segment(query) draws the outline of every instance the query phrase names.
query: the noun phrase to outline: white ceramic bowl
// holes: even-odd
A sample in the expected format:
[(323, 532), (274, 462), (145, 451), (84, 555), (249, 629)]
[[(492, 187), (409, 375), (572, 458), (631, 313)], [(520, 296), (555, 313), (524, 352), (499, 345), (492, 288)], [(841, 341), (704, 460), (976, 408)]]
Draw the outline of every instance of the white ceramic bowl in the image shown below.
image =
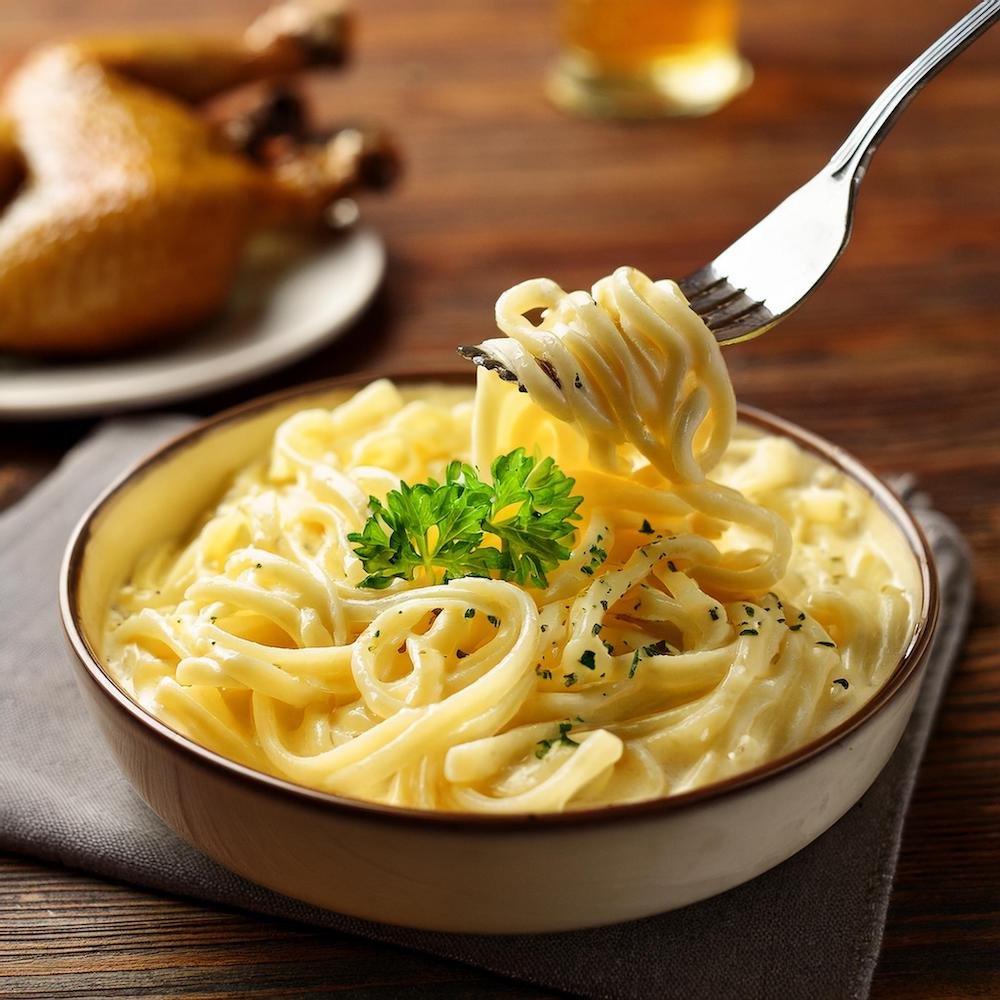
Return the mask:
[[(110, 596), (150, 544), (184, 533), (217, 496), (235, 471), (263, 452), (277, 423), (296, 409), (331, 402), (368, 379), (358, 376), (312, 385), (252, 402), (198, 425), (158, 450), (114, 483), (84, 516), (69, 543), (61, 575), (61, 610), (84, 697), (124, 773), (154, 810), (184, 839), (225, 866), (258, 883), (306, 902), (362, 918), (425, 929), (473, 932), (542, 932), (607, 924), (662, 912), (720, 893), (771, 868), (811, 842), (855, 803), (883, 768), (902, 734), (918, 692), (937, 613), (937, 586), (928, 546), (914, 520), (886, 486), (843, 451), (783, 421), (744, 407), (740, 419), (788, 437), (850, 475), (897, 525), (919, 565), (921, 585), (917, 623), (905, 653), (882, 689), (853, 716), (825, 736), (786, 756), (725, 781), (660, 800), (555, 815), (493, 816), (431, 813), (359, 802), (296, 786), (225, 759), (163, 725), (124, 693), (103, 670), (98, 654), (102, 621)], [(472, 382), (466, 374), (396, 376), (399, 383)]]

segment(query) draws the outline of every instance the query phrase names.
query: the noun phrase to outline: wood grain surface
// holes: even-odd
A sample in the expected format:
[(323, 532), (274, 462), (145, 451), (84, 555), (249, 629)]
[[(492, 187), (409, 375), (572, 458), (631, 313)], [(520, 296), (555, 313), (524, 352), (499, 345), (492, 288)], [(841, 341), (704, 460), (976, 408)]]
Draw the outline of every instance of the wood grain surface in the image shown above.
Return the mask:
[[(345, 74), (309, 82), (317, 113), (326, 121), (372, 119), (391, 125), (406, 152), (408, 175), (397, 191), (364, 209), (389, 242), (390, 270), (383, 294), (355, 330), (320, 354), (272, 378), (188, 406), (206, 414), (261, 392), (327, 374), (391, 365), (456, 365), (454, 346), (488, 335), (497, 292), (525, 277), (546, 273), (569, 287), (584, 287), (617, 265), (630, 262), (657, 276), (682, 274), (708, 259), (820, 166), (867, 103), (894, 73), (971, 4), (971, 0), (843, 0), (818, 4), (787, 0), (746, 0), (744, 46), (758, 73), (753, 88), (724, 112), (702, 121), (626, 125), (571, 120), (547, 106), (539, 84), (553, 51), (552, 5), (534, 0), (362, 0), (357, 63)], [(726, 351), (739, 395), (837, 441), (882, 473), (913, 469), (941, 507), (958, 521), (977, 553), (978, 598), (971, 632), (924, 763), (908, 825), (873, 995), (879, 1000), (1000, 997), (1000, 320), (1000, 28), (965, 54), (921, 95), (886, 142), (864, 183), (852, 247), (814, 299), (766, 338)], [(341, 936), (156, 895), (20, 858), (0, 862), (0, 994), (14, 997), (541, 996), (537, 990), (429, 958)], [(26, 49), (53, 36), (163, 26), (224, 33), (240, 27), (259, 8), (236, 0), (0, 0), (0, 73)], [(0, 506), (20, 497), (92, 424), (84, 422), (0, 426)]]

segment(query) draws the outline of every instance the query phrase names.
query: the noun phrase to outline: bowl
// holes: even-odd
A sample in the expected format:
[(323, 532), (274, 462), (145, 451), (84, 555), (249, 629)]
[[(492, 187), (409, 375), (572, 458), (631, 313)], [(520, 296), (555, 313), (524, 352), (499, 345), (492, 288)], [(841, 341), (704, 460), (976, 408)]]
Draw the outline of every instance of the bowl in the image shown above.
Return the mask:
[[(819, 836), (858, 800), (886, 764), (906, 725), (919, 690), (937, 617), (937, 584), (928, 544), (908, 511), (883, 483), (842, 450), (776, 417), (742, 406), (740, 420), (793, 440), (850, 476), (897, 527), (919, 567), (920, 587), (916, 624), (907, 647), (882, 688), (852, 716), (830, 732), (791, 753), (729, 779), (659, 800), (545, 815), (474, 815), (427, 812), (362, 802), (315, 791), (250, 769), (202, 747), (161, 723), (118, 687), (102, 667), (98, 653), (103, 615), (110, 597), (148, 546), (189, 531), (197, 515), (214, 502), (232, 474), (264, 451), (276, 425), (297, 409), (331, 403), (374, 377), (369, 375), (329, 380), (262, 398), (205, 421), (170, 441), (117, 479), (83, 516), (67, 547), (60, 579), (61, 613), (83, 697), (124, 774), (163, 821), (193, 846), (240, 875), (298, 900), (360, 918), (415, 928), (454, 932), (512, 933), (557, 931), (615, 923), (677, 908), (727, 890), (777, 865)], [(440, 383), (473, 385), (469, 373), (389, 375), (401, 386)]]

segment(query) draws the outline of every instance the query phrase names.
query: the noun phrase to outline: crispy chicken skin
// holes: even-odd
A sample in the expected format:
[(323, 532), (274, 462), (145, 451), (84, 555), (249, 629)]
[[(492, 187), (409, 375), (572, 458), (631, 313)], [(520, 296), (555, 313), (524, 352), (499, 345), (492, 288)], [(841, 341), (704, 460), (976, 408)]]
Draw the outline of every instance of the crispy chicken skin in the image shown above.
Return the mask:
[(82, 41), (45, 48), (29, 56), (9, 81), (0, 104), (0, 350), (40, 355), (97, 353), (169, 337), (204, 320), (223, 305), (246, 242), (255, 230), (279, 224), (315, 224), (331, 201), (361, 186), (385, 180), (395, 162), (382, 138), (347, 128), (321, 144), (301, 144), (274, 163), (250, 155), (248, 136), (242, 150), (224, 131), (209, 125), (198, 112), (197, 104), (243, 83), (287, 75), (314, 65), (342, 63), (346, 53), (350, 21), (338, 7), (307, 7), (293, 0), (263, 14), (237, 43), (166, 36)]

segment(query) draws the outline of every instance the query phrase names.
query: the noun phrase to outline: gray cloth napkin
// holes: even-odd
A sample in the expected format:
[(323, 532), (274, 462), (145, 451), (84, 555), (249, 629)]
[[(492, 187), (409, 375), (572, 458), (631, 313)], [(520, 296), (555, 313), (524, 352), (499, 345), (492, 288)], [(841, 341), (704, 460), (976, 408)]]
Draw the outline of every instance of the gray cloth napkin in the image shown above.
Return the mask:
[(181, 842), (144, 804), (121, 775), (80, 701), (61, 634), (56, 597), (57, 572), (67, 536), (89, 501), (128, 464), (189, 422), (179, 417), (155, 417), (111, 422), (80, 446), (26, 500), (0, 516), (0, 847), (160, 890), (306, 922), (432, 953), (536, 984), (594, 997), (785, 1000), (792, 998), (865, 998), (877, 959), (905, 815), (923, 750), (966, 624), (971, 598), (969, 556), (962, 538), (946, 518), (918, 502), (918, 515), (934, 546), (944, 599), (943, 626), (913, 719), (887, 768), (865, 797), (825, 835), (779, 867), (728, 893), (682, 910), (623, 925), (572, 933), (511, 937), (444, 935), (383, 926), (310, 907), (241, 879)]

